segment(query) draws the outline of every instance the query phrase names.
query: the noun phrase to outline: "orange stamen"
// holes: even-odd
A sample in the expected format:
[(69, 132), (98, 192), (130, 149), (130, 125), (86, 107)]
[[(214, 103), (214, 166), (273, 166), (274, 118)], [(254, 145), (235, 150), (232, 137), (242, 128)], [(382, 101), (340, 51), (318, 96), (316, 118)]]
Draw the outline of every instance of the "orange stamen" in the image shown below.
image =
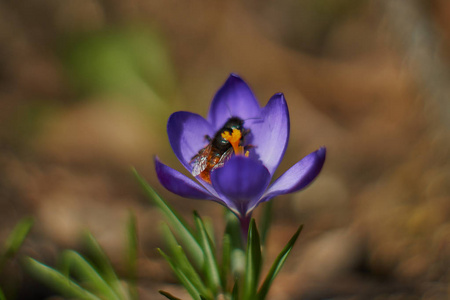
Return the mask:
[(243, 155), (244, 153), (244, 148), (243, 146), (239, 146), (240, 141), (242, 137), (242, 135), (241, 131), (237, 129), (233, 129), (231, 135), (230, 134), (228, 131), (226, 131), (222, 133), (222, 137), (226, 140), (231, 144), (236, 155)]

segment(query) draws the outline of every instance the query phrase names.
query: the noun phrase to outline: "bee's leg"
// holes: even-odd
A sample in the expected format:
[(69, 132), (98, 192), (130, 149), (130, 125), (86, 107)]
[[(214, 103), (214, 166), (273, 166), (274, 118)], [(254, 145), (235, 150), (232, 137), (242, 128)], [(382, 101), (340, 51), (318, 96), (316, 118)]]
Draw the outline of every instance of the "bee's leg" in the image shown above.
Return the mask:
[(209, 135), (205, 135), (204, 137), (206, 141), (211, 142), (212, 140), (212, 139)]

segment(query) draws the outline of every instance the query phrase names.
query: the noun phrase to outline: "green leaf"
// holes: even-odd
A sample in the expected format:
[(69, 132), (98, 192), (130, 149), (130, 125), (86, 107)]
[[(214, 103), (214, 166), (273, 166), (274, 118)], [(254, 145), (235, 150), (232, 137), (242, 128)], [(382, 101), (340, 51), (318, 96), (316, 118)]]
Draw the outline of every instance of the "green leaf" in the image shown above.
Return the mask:
[(72, 250), (65, 250), (61, 256), (61, 259), (63, 266), (70, 270), (73, 270), (78, 276), (92, 287), (97, 293), (101, 295), (107, 299), (114, 300), (118, 300), (120, 299), (114, 291), (108, 284), (100, 275), (94, 267), (83, 257), (78, 253)]
[(205, 226), (205, 228), (207, 233), (210, 238), (210, 242), (211, 241), (213, 246), (215, 247), (215, 240), (214, 227), (211, 218), (207, 217), (205, 217), (203, 218), (203, 222)]
[(201, 300), (200, 295), (200, 291), (198, 291), (194, 285), (190, 280), (183, 272), (180, 268), (178, 268), (172, 259), (160, 249), (158, 249), (159, 252), (169, 264), (171, 268), (182, 284), (194, 300)]
[(6, 297), (5, 297), (3, 292), (0, 288), (0, 300), (6, 300)]
[(205, 269), (209, 286), (211, 290), (215, 293), (220, 290), (221, 286), (220, 272), (219, 271), (217, 261), (215, 257), (213, 245), (209, 237), (203, 222), (202, 220), (196, 212), (194, 212), (194, 217), (197, 228), (200, 235), (200, 240), (203, 251), (205, 255)]
[(102, 275), (103, 279), (110, 285), (117, 295), (120, 295), (120, 299), (127, 299), (126, 291), (121, 283), (114, 270), (107, 256), (95, 238), (91, 233), (87, 232), (85, 235), (85, 240), (88, 251), (92, 258), (96, 263), (98, 267), (99, 271)]
[(127, 224), (127, 237), (128, 241), (127, 246), (127, 263), (129, 283), (129, 288), (131, 299), (138, 300), (137, 281), (137, 271), (138, 249), (138, 242), (137, 229), (136, 218), (134, 213), (130, 212)]
[(4, 264), (7, 260), (15, 255), (21, 246), (32, 227), (34, 222), (31, 216), (23, 219), (15, 226), (13, 230), (8, 237), (4, 244), (2, 252), (0, 256), (0, 270), (2, 269)]
[(101, 300), (100, 298), (87, 291), (81, 287), (76, 283), (58, 271), (43, 264), (29, 257), (25, 258), (25, 265), (26, 267), (34, 277), (47, 284), (51, 286), (56, 290), (63, 294), (64, 296), (83, 300)]
[(244, 288), (244, 299), (251, 300), (255, 298), (256, 293), (261, 269), (262, 261), (261, 247), (259, 234), (257, 230), (255, 221), (256, 220), (252, 219), (250, 224), (248, 238), (246, 256), (246, 268)]
[(231, 298), (231, 300), (238, 300), (239, 298), (239, 292), (240, 292), (238, 280), (236, 280), (234, 285), (233, 288)]
[(225, 233), (222, 244), (222, 252), (221, 271), (222, 285), (225, 291), (226, 289), (227, 291), (228, 282), (227, 282), (229, 275), (230, 271), (231, 247), (231, 239), (230, 235)]
[(261, 245), (263, 245), (264, 247), (267, 237), (268, 233), (271, 223), (272, 219), (272, 215), (273, 201), (269, 201), (265, 203), (264, 204), (263, 209), (263, 213), (260, 224), (261, 234), (260, 233), (261, 239)]
[(184, 248), (191, 257), (194, 263), (197, 268), (201, 268), (204, 263), (204, 258), (203, 251), (199, 243), (195, 238), (192, 230), (180, 216), (158, 195), (138, 173), (134, 168), (133, 173), (143, 188), (149, 198), (151, 198), (156, 205), (163, 213), (166, 217), (169, 223), (181, 240)]
[(176, 297), (167, 292), (160, 290), (159, 293), (167, 298), (171, 300), (183, 300), (181, 299)]
[(304, 225), (301, 225), (296, 232), (283, 249), (280, 253), (275, 260), (264, 281), (261, 287), (258, 292), (257, 297), (258, 300), (262, 300), (266, 297), (272, 283), (275, 278), (281, 269), (288, 256), (294, 245)]
[(239, 219), (228, 209), (225, 210), (225, 214), (226, 224), (225, 233), (229, 235), (231, 239), (231, 248), (234, 249), (244, 249), (243, 244), (243, 240), (241, 235), (241, 231)]
[(189, 278), (191, 282), (196, 288), (199, 292), (200, 295), (205, 295), (208, 299), (212, 299), (213, 297), (211, 293), (205, 286), (199, 275), (189, 261), (182, 247), (178, 243), (175, 237), (168, 226), (166, 224), (162, 224), (161, 228), (162, 234), (173, 257), (173, 261), (174, 265), (182, 271)]

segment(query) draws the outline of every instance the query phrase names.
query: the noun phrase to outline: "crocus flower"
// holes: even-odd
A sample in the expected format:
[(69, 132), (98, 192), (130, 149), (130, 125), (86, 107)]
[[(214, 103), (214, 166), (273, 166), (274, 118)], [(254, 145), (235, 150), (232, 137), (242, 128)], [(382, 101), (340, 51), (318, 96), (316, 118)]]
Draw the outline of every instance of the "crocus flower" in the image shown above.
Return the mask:
[[(231, 117), (236, 117), (244, 121), (245, 137), (238, 136), (233, 145), (234, 153), (219, 166), (212, 169), (208, 177), (196, 175), (196, 181), (171, 168), (164, 164), (156, 157), (155, 164), (158, 178), (162, 185), (170, 191), (183, 197), (210, 200), (220, 203), (230, 209), (240, 220), (244, 230), (248, 225), (253, 210), (261, 203), (269, 200), (277, 196), (298, 191), (304, 188), (312, 182), (319, 173), (325, 161), (326, 149), (323, 147), (311, 153), (298, 162), (271, 184), (271, 180), (286, 150), (289, 137), (290, 125), (288, 108), (283, 94), (277, 93), (269, 101), (265, 107), (261, 108), (252, 92), (246, 83), (238, 75), (231, 74), (225, 83), (215, 95), (206, 119), (199, 115), (191, 112), (181, 111), (173, 113), (168, 120), (167, 130), (171, 146), (177, 157), (186, 169), (192, 174), (195, 158), (208, 144), (207, 135), (212, 139)], [(217, 136), (233, 143), (234, 130), (228, 133)]]

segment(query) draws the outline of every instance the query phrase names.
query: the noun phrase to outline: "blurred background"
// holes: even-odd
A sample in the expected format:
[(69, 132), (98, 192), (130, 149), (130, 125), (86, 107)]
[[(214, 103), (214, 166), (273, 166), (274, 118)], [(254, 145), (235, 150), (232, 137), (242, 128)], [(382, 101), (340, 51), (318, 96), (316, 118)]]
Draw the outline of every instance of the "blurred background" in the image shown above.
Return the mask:
[[(290, 109), (291, 135), (287, 153), (279, 169), (279, 175), (304, 156), (323, 145), (329, 150), (323, 172), (306, 191), (274, 199), (274, 224), (268, 240), (267, 263), (273, 259), (301, 223), (306, 224), (293, 253), (271, 290), (270, 299), (448, 299), (450, 292), (450, 171), (449, 163), (450, 93), (450, 2), (443, 0), (404, 1), (374, 0), (191, 1), (107, 0), (1, 0), (0, 8), (0, 241), (4, 240), (15, 224), (24, 216), (34, 216), (35, 224), (17, 259), (9, 262), (0, 277), (0, 283), (9, 299), (46, 299), (55, 294), (20, 269), (20, 256), (28, 255), (54, 266), (58, 252), (66, 248), (81, 250), (80, 235), (87, 228), (97, 237), (118, 270), (122, 270), (126, 218), (130, 209), (136, 212), (140, 239), (139, 290), (142, 299), (163, 299), (156, 291), (165, 289), (184, 299), (188, 298), (155, 248), (162, 244), (157, 227), (162, 217), (145, 197), (129, 170), (132, 165), (172, 204), (189, 218), (193, 209), (220, 221), (224, 209), (213, 203), (183, 199), (165, 191), (155, 178), (153, 159), (154, 154), (179, 171), (183, 168), (171, 151), (165, 128), (168, 117), (173, 111), (186, 110), (206, 115), (212, 97), (231, 72), (239, 74), (251, 87), (263, 106), (275, 92), (284, 92)], [(223, 221), (214, 223), (219, 233), (223, 228)]]

